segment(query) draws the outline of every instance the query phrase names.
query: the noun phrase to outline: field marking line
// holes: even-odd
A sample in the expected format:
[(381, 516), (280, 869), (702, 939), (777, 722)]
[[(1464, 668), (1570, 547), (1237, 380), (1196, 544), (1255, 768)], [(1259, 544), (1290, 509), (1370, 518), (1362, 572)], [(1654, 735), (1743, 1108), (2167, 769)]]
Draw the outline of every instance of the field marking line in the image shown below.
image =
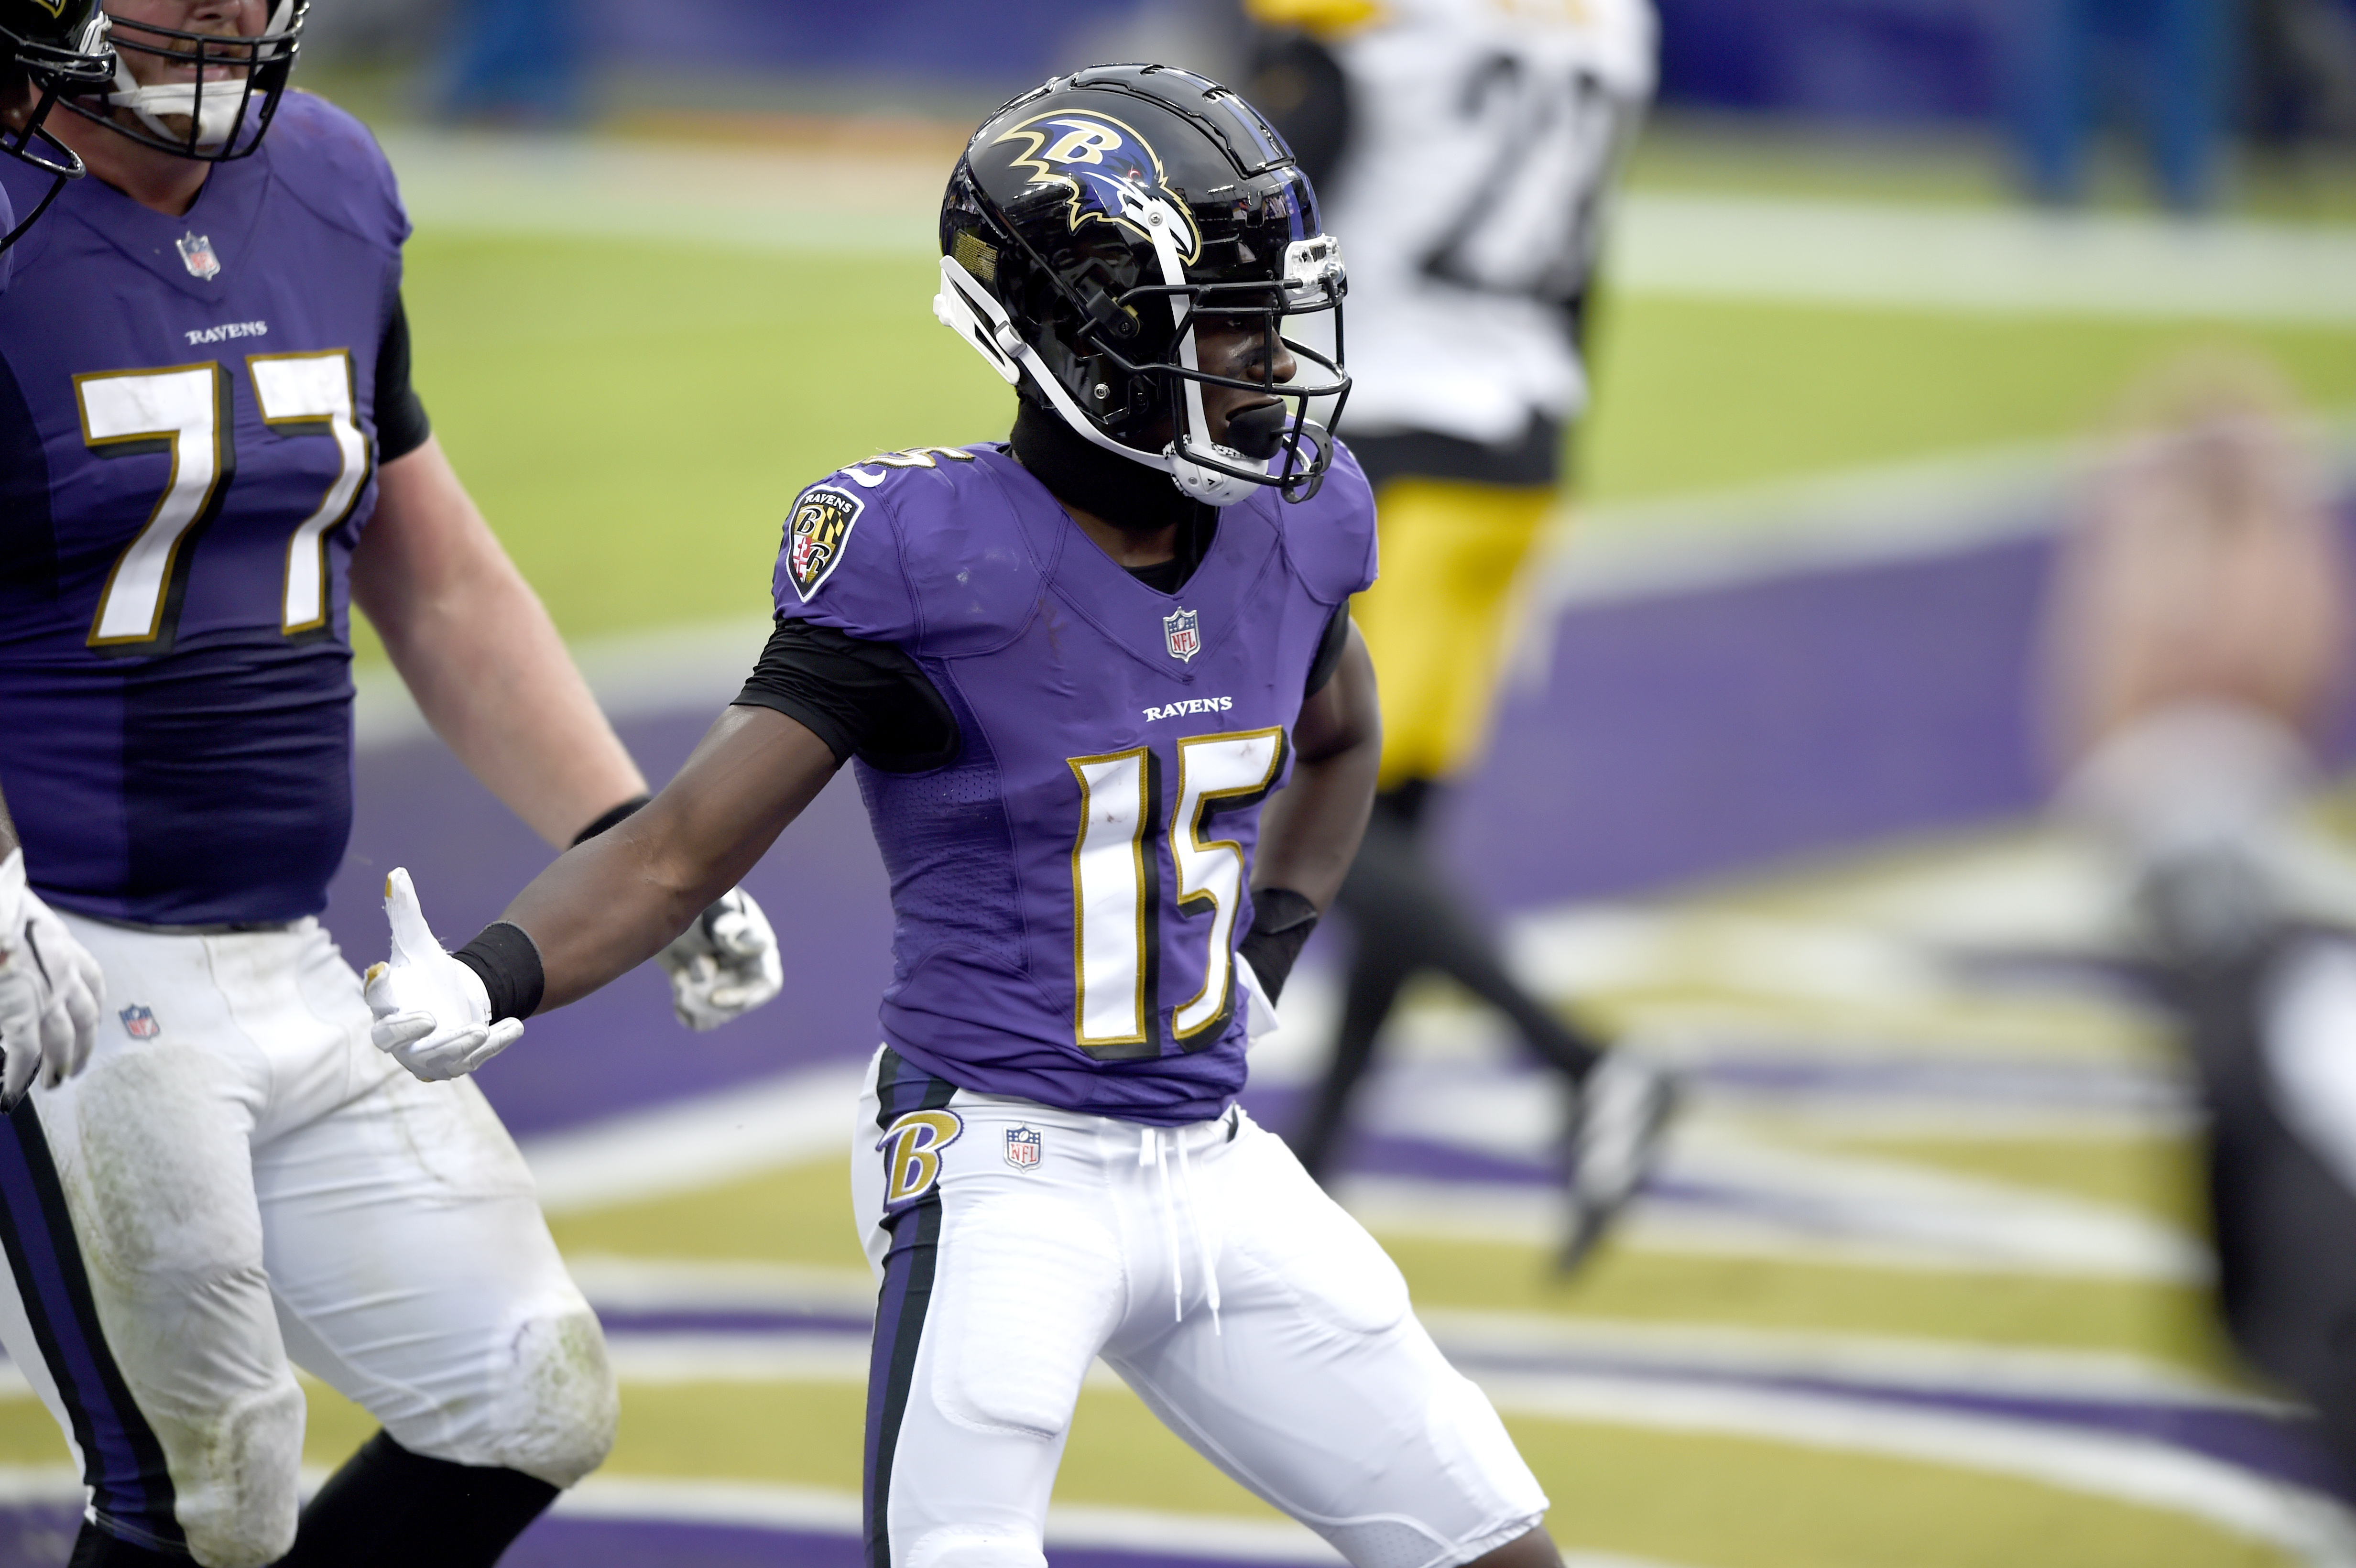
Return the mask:
[[(1968, 208), (1838, 199), (1634, 191), (1620, 197), (1606, 233), (1604, 268), (1615, 290), (1636, 295), (1985, 315), (2356, 325), (2356, 228), (2217, 219), (2201, 223), (2114, 213), (2053, 215), (2005, 207)], [(381, 138), (415, 223), (429, 232), (643, 240), (753, 252), (921, 257), (937, 253), (938, 193), (947, 166), (924, 156), (854, 160), (814, 151), (710, 146), (685, 165), (669, 152), (596, 139), (395, 131)]]
[(833, 1154), (847, 1157), (864, 1064), (857, 1061), (810, 1068), (522, 1141), (544, 1212), (561, 1214), (690, 1191)]
[(1997, 1475), (2156, 1510), (2192, 1516), (2245, 1539), (2268, 1542), (2319, 1566), (2356, 1564), (2356, 1535), (2345, 1512), (2323, 1496), (2151, 1440), (2066, 1431), (2022, 1420), (1904, 1409), (1788, 1392), (1596, 1377), (1493, 1375), (1475, 1377), (1501, 1411), (1580, 1423), (1740, 1437), (1787, 1445), (1913, 1460)]

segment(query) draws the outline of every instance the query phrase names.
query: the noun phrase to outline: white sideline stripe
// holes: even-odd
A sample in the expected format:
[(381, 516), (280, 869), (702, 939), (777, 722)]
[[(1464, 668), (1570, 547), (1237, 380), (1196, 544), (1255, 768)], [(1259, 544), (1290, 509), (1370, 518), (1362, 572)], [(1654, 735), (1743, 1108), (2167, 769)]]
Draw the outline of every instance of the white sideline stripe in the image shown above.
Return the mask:
[(2281, 1415), (2294, 1408), (2132, 1354), (2025, 1348), (1917, 1338), (1591, 1318), (1426, 1307), (1417, 1314), (1452, 1360), (1570, 1356), (1622, 1362), (1646, 1376), (1696, 1373), (1751, 1379), (1804, 1379), (1872, 1391), (2036, 1397), (2096, 1403), (2169, 1404)]
[[(2190, 1407), (2272, 1415), (2292, 1414), (2297, 1407), (2245, 1394), (2129, 1355), (2031, 1349), (1877, 1337), (1588, 1320), (1547, 1320), (1530, 1316), (1441, 1309), (1418, 1313), (1451, 1360), (1475, 1377), (1593, 1376), (1635, 1385), (1720, 1386), (1715, 1380), (1815, 1381), (1837, 1386), (1811, 1397), (1839, 1401), (1842, 1390), (1928, 1397), (2006, 1395), (2092, 1404)], [(608, 1331), (607, 1341), (616, 1377), (625, 1383), (660, 1386), (864, 1382), (871, 1344), (863, 1331), (775, 1332)], [(1123, 1386), (1119, 1376), (1099, 1360), (1087, 1371), (1087, 1386), (1107, 1391)], [(1501, 1367), (1506, 1360), (1553, 1365)]]
[(1607, 240), (1606, 276), (1633, 292), (1694, 297), (1887, 306), (1952, 313), (2127, 318), (2178, 317), (2276, 323), (2356, 324), (2356, 229), (2344, 225), (2297, 226), (2246, 220), (2204, 223), (2121, 214), (2051, 215), (2013, 208), (1960, 208), (1819, 199), (1634, 193), (1623, 199)]
[[(715, 718), (741, 690), (770, 632), (766, 620), (729, 620), (585, 638), (572, 645), (573, 656), (609, 718), (622, 719), (707, 709)], [(371, 666), (356, 668), (355, 745), (362, 751), (423, 739), (433, 732), (405, 686), (389, 667)]]
[(1478, 1377), (1500, 1410), (1526, 1415), (1679, 1433), (1732, 1435), (1794, 1446), (1912, 1459), (2020, 1479), (2140, 1507), (2196, 1517), (2244, 1538), (2271, 1542), (2317, 1564), (2356, 1564), (2356, 1536), (2338, 1506), (2313, 1493), (2148, 1440), (2060, 1430), (2023, 1421), (1900, 1409), (1790, 1392), (1598, 1377)]
[(566, 1265), (575, 1282), (598, 1308), (623, 1311), (724, 1311), (831, 1312), (872, 1317), (878, 1286), (866, 1269), (737, 1260), (653, 1259), (603, 1253), (567, 1253)]
[(869, 1373), (871, 1338), (865, 1333), (826, 1332), (787, 1333), (643, 1333), (624, 1331), (606, 1334), (609, 1359), (617, 1380), (626, 1384), (656, 1386), (785, 1383), (864, 1384)]
[[(861, 1529), (860, 1499), (854, 1495), (819, 1488), (746, 1483), (663, 1480), (594, 1475), (557, 1500), (555, 1511), (575, 1518), (669, 1521), (853, 1535)], [(1069, 1549), (1120, 1550), (1223, 1561), (1337, 1564), (1343, 1560), (1306, 1528), (1289, 1522), (1083, 1506), (1050, 1508), (1045, 1535), (1049, 1545)]]
[[(1941, 313), (2356, 325), (2356, 228), (2229, 220), (2198, 223), (2115, 214), (2049, 216), (2009, 208), (1964, 208), (1835, 200), (1632, 191), (1620, 198), (1607, 237), (1606, 272), (1618, 290), (1679, 297), (1901, 308)], [(419, 227), (457, 232), (648, 239), (753, 251), (921, 256), (937, 252), (938, 192), (950, 158), (905, 155), (850, 158), (823, 152), (707, 146), (691, 161), (652, 149), (597, 140), (401, 133), (383, 138)]]
[(833, 1153), (846, 1155), (863, 1064), (815, 1068), (528, 1140), (522, 1146), (546, 1211), (560, 1213), (692, 1190)]
[[(1755, 1257), (1796, 1264), (1936, 1273), (2025, 1275), (2039, 1277), (2124, 1279), (2182, 1285), (2207, 1278), (2207, 1255), (2181, 1236), (2131, 1214), (2072, 1214), (2064, 1200), (1981, 1204), (1967, 1200), (1916, 1214), (1896, 1201), (1876, 1208), (1873, 1194), (1828, 1194), (1820, 1207), (1784, 1206), (1784, 1211), (1754, 1211), (1743, 1203), (1712, 1207), (1640, 1197), (1615, 1232), (1612, 1244), (1642, 1252), (1684, 1255)], [(1342, 1179), (1339, 1194), (1345, 1206), (1376, 1234), (1482, 1241), (1541, 1248), (1558, 1243), (1567, 1220), (1561, 1193), (1536, 1186), (1361, 1176)], [(1946, 1179), (1924, 1173), (1925, 1183)]]

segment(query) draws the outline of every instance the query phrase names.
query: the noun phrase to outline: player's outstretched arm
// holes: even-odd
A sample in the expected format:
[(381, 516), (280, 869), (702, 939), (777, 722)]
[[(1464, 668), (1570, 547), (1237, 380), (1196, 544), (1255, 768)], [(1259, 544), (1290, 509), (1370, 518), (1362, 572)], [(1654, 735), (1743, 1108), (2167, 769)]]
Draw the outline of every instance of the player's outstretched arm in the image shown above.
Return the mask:
[(455, 955), (445, 954), (429, 927), (405, 872), (396, 870), (386, 890), (392, 940), (389, 961), (369, 970), (367, 996), (376, 1018), (374, 1040), (421, 1079), (434, 1080), (469, 1073), (519, 1036), (523, 1017), (583, 997), (659, 952), (734, 884), (825, 784), (839, 764), (830, 748), (799, 722), (765, 707), (733, 707), (715, 723), (675, 779), (643, 808), (562, 856), (510, 904), (503, 918)]
[(1330, 680), (1304, 703), (1294, 728), (1295, 763), (1290, 784), (1266, 804), (1252, 878), (1254, 890), (1288, 889), (1304, 897), (1320, 911), (1329, 907), (1352, 863), (1371, 813), (1379, 765), (1381, 729), (1375, 672), (1363, 638), (1353, 624), (1342, 661)]
[(600, 710), (539, 599), (499, 545), (438, 444), (433, 438), (380, 471), (378, 506), (356, 551), (351, 576), (353, 596), (382, 637), (391, 659), (434, 729), (477, 778), (549, 843), (560, 848), (619, 803), (645, 794), (647, 783)]
[(802, 724), (772, 709), (733, 706), (715, 722), (675, 778), (645, 807), (616, 827), (560, 858), (517, 897), (502, 918), (530, 934), (541, 960), (542, 1008), (560, 1007), (592, 992), (660, 950), (757, 862), (778, 836), (821, 790), (840, 764), (830, 746)]

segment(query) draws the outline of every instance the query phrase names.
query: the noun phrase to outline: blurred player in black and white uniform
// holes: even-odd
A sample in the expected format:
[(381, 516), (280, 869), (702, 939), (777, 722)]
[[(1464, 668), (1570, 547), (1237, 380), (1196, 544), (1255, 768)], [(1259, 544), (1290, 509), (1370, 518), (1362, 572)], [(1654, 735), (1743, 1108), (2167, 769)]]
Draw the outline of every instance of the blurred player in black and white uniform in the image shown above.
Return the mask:
[(1296, 1148), (1312, 1171), (1329, 1174), (1351, 1094), (1371, 1062), (1375, 1040), (1407, 979), (1427, 968), (1448, 975), (1509, 1016), (1535, 1053), (1580, 1088), (1572, 1139), (1574, 1218), (1565, 1260), (1580, 1258), (1638, 1180), (1671, 1099), (1665, 1082), (1645, 1066), (1616, 1062), (1519, 987), (1425, 857), (1419, 837), (1437, 789), (1479, 754), (1516, 616), (1515, 584), (1558, 500), (1567, 432), (1589, 400), (1581, 342), (1605, 195), (1654, 89), (1655, 22), (1648, 0), (1252, 0), (1247, 8), (1265, 28), (1254, 91), (1328, 195), (1334, 231), (1346, 237), (1351, 272), (1350, 441), (1376, 492), (1383, 579), (1353, 606), (1382, 680), (1385, 739), (1378, 809), (1341, 899), (1356, 939), (1336, 1058)]
[(2220, 1316), (2244, 1356), (2314, 1406), (2324, 1443), (2356, 1485), (2356, 877), (2345, 848), (2317, 829), (2305, 808), (2320, 778), (2316, 743), (2342, 705), (2351, 643), (2351, 565), (2313, 454), (2298, 433), (2289, 397), (2262, 367), (2201, 355), (2170, 368), (2137, 393), (2133, 433), (2105, 463), (2088, 513), (2069, 539), (2050, 613), (2054, 715), (2070, 773), (2062, 798), (2070, 817), (2109, 853), (2128, 933), (2179, 1025), (2201, 1091)]
[[(352, 816), (351, 609), (367, 612), (430, 721), (484, 782), (557, 848), (624, 816), (646, 785), (436, 443), (413, 389), (400, 285), (407, 222), (386, 160), (359, 123), (318, 99), (286, 92), (305, 0), (112, 0), (113, 80), (49, 123), (91, 165), (24, 243), (0, 312), (0, 773), (21, 840), (0, 882), (0, 1008), (21, 961), (79, 976), (48, 1077), (0, 1125), (0, 1341), (65, 1429), (90, 1492), (74, 1564), (321, 1563), (483, 1565), (606, 1452), (616, 1406), (600, 1328), (558, 1258), (517, 1149), (473, 1085), (423, 1085), (370, 1047), (361, 984), (317, 922)], [(681, 1015), (708, 1025), (775, 993), (776, 955), (756, 913), (734, 894), (670, 957)], [(296, 1520), (305, 1407), (297, 1363), (369, 1409), (384, 1425)], [(13, 1012), (0, 1010), (10, 1086), (23, 1082)], [(22, 208), (38, 171), (0, 164), (0, 179)]]

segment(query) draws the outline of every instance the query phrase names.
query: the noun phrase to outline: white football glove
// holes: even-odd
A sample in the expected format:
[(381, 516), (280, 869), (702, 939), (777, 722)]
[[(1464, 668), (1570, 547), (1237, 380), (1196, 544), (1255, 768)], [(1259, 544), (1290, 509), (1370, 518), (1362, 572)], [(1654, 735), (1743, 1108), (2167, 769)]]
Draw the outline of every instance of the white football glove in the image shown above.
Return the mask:
[(698, 1031), (708, 1030), (736, 1019), (776, 997), (782, 988), (782, 966), (773, 929), (755, 900), (739, 887), (722, 896), (655, 957), (669, 978), (675, 1011), (682, 1025)]
[(1276, 1006), (1249, 962), (1240, 952), (1234, 956), (1237, 980), (1247, 997), (1247, 1050), (1255, 1048), (1264, 1040), (1281, 1030)]
[(442, 1081), (471, 1073), (515, 1041), (525, 1029), (521, 1019), (490, 1019), (487, 992), (475, 971), (445, 953), (423, 917), (408, 871), (396, 868), (386, 880), (385, 907), (391, 932), (390, 959), (368, 970), (364, 995), (377, 1020), (370, 1030), (373, 1043), (423, 1082)]
[(0, 860), (0, 1050), (5, 1050), (5, 1067), (0, 1067), (0, 1114), (14, 1110), (38, 1073), (44, 1085), (52, 1087), (81, 1071), (90, 1057), (102, 1008), (105, 983), (101, 966), (28, 886), (21, 847)]

